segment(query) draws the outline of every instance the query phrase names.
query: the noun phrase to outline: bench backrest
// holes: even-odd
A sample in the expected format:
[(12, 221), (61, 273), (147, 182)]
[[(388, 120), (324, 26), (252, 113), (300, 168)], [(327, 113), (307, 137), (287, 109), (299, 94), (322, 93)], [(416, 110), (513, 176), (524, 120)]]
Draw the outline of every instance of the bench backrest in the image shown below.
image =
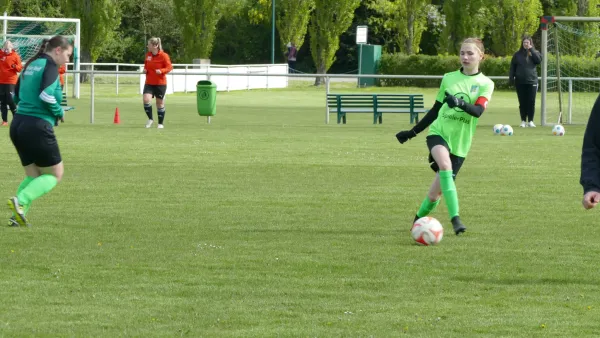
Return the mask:
[(412, 100), (413, 108), (424, 108), (424, 98), (422, 94), (327, 94), (327, 105), (330, 107), (336, 107), (339, 102), (341, 106), (348, 108), (362, 108), (373, 107), (375, 100), (377, 101), (377, 106), (380, 108), (409, 108)]

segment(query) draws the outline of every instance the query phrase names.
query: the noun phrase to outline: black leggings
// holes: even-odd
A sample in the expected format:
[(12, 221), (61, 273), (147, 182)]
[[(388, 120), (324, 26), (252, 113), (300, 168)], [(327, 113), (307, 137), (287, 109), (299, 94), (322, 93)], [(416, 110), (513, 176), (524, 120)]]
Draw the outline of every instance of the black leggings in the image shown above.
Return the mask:
[(15, 87), (15, 85), (11, 84), (0, 84), (0, 109), (2, 121), (7, 122), (8, 116), (8, 107), (14, 115), (16, 111), (16, 106), (14, 102), (13, 98)]
[(518, 98), (521, 121), (533, 121), (534, 117), (535, 109), (535, 104), (537, 89), (537, 84), (516, 84), (516, 90)]

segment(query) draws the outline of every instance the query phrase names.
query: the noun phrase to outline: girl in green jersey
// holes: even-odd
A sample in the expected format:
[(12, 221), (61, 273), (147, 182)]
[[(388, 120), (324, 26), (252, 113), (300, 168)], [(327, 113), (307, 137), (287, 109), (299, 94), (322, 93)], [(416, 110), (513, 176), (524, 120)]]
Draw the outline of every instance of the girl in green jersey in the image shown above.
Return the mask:
[(418, 124), (409, 130), (399, 132), (396, 136), (400, 143), (404, 143), (429, 127), (429, 131), (426, 142), (430, 152), (429, 157), (430, 166), (436, 172), (436, 176), (431, 185), (429, 191), (415, 217), (415, 221), (420, 218), (429, 215), (437, 206), (443, 195), (456, 236), (467, 231), (459, 216), (459, 205), (457, 191), (454, 181), (470, 149), (473, 136), (479, 119), (485, 110), (494, 90), (494, 82), (480, 72), (479, 66), (484, 57), (484, 46), (480, 39), (470, 38), (461, 43), (460, 60), (462, 66), (459, 70), (445, 74), (442, 80), (440, 88), (434, 105)]

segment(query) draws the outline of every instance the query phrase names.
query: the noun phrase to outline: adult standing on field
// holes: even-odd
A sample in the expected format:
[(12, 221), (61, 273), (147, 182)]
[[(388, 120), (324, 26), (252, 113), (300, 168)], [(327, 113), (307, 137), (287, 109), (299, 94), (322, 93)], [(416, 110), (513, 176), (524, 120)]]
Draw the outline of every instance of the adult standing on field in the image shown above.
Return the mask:
[(414, 221), (431, 213), (438, 205), (442, 196), (444, 197), (452, 225), (456, 235), (466, 232), (466, 228), (459, 217), (459, 206), (457, 190), (454, 181), (470, 149), (478, 121), (485, 110), (494, 90), (494, 82), (481, 73), (479, 66), (484, 57), (484, 46), (481, 40), (476, 38), (468, 38), (462, 43), (460, 51), (460, 61), (462, 66), (459, 70), (445, 74), (442, 80), (434, 105), (418, 124), (410, 130), (400, 132), (395, 136), (401, 144), (409, 140), (429, 127), (426, 143), (429, 149), (429, 159), (430, 167), (436, 174), (427, 194), (415, 216)]
[(596, 101), (592, 109), (586, 128), (583, 140), (581, 160), (581, 165), (580, 184), (582, 185), (584, 197), (582, 202), (584, 209), (591, 209), (595, 207), (600, 200), (600, 95)]
[(10, 127), (10, 137), (17, 151), (26, 176), (19, 186), (16, 195), (8, 199), (8, 205), (14, 214), (8, 225), (28, 225), (26, 215), (32, 202), (51, 191), (62, 178), (64, 171), (63, 163), (53, 128), (55, 120), (63, 117), (64, 111), (60, 104), (62, 99), (62, 92), (60, 87), (58, 70), (59, 66), (68, 62), (74, 48), (64, 36), (54, 36), (50, 40), (44, 39), (37, 54), (28, 61), (19, 77), (15, 90), (15, 101), (19, 106)]
[(10, 108), (14, 118), (17, 108), (13, 98), (18, 77), (18, 73), (23, 69), (21, 59), (10, 40), (6, 40), (3, 45), (2, 51), (0, 51), (0, 109), (2, 120), (2, 126), (8, 125), (8, 109)]
[(535, 112), (535, 103), (538, 86), (538, 76), (536, 67), (541, 63), (542, 59), (541, 55), (534, 47), (532, 39), (528, 36), (523, 37), (521, 47), (512, 57), (509, 75), (509, 83), (515, 86), (519, 103), (519, 107), (521, 122), (520, 127), (536, 127), (533, 121)]
[(143, 93), (143, 104), (148, 120), (146, 124), (146, 128), (150, 128), (154, 122), (153, 117), (151, 99), (155, 97), (158, 119), (158, 129), (164, 128), (164, 120), (166, 112), (164, 103), (167, 87), (167, 83), (166, 74), (173, 70), (169, 55), (163, 51), (160, 38), (153, 37), (149, 39), (147, 45), (148, 51), (145, 59), (143, 72), (146, 74), (146, 78)]

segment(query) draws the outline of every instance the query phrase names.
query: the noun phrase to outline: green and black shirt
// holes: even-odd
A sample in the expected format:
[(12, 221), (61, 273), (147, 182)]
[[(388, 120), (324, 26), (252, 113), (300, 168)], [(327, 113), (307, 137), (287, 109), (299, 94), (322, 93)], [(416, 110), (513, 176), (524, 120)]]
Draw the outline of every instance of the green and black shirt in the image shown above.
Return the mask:
[(15, 90), (15, 96), (14, 101), (18, 105), (17, 114), (21, 114), (38, 117), (43, 119), (54, 125), (56, 119), (62, 117), (64, 112), (60, 104), (62, 100), (62, 90), (60, 85), (58, 69), (57, 65), (50, 56), (44, 54), (30, 63), (24, 71), (20, 75)]

